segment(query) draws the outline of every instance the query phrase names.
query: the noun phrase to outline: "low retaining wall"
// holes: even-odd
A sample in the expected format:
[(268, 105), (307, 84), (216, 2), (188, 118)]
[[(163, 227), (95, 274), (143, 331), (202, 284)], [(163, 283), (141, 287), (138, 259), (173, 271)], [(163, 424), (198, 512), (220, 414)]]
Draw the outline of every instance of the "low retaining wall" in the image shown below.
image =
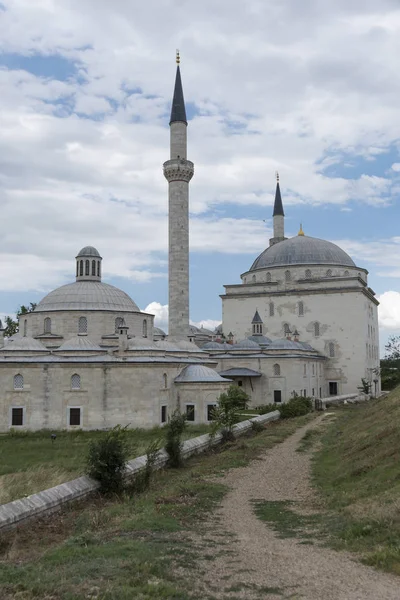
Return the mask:
[[(85, 475), (76, 479), (18, 500), (0, 506), (0, 531), (4, 531), (21, 524), (30, 519), (49, 514), (67, 503), (84, 497), (97, 490), (100, 484)], [(202, 452), (221, 442), (221, 434), (217, 434), (212, 438), (208, 433), (204, 435), (186, 440), (183, 444), (183, 456), (187, 458), (193, 454)], [(262, 424), (280, 419), (279, 410), (238, 423), (234, 427), (234, 436), (239, 436), (252, 428), (252, 421)], [(146, 454), (129, 461), (126, 468), (128, 477), (133, 477), (145, 467), (147, 459)], [(163, 448), (159, 453), (155, 468), (159, 469), (165, 466), (167, 462), (167, 454)]]
[[(352, 394), (336, 396), (329, 397), (323, 398), (319, 400), (320, 404), (322, 410), (325, 410), (327, 404), (335, 405), (342, 404), (345, 402), (351, 403), (367, 401), (371, 397), (363, 393), (355, 393), (357, 394)], [(317, 400), (316, 402), (316, 409), (317, 407)]]

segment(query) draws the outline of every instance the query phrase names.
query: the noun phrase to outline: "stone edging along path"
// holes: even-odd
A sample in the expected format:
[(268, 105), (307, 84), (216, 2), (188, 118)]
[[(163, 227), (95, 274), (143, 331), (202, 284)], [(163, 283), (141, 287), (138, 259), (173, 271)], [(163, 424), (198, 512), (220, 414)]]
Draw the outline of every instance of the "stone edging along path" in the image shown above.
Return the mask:
[[(95, 491), (99, 487), (99, 483), (86, 476), (83, 476), (65, 483), (0, 506), (0, 532), (14, 527), (32, 518), (46, 515), (57, 510), (67, 503), (84, 497)], [(214, 445), (220, 443), (222, 435), (218, 433), (213, 437), (207, 434), (186, 440), (183, 444), (183, 456), (187, 458), (193, 454), (202, 452)], [(252, 422), (263, 424), (280, 418), (279, 410), (238, 423), (234, 427), (234, 436), (239, 436), (252, 428)], [(133, 477), (145, 467), (147, 459), (146, 454), (128, 462), (126, 467), (127, 477)], [(166, 465), (168, 456), (163, 448), (159, 453), (155, 469), (161, 469)]]

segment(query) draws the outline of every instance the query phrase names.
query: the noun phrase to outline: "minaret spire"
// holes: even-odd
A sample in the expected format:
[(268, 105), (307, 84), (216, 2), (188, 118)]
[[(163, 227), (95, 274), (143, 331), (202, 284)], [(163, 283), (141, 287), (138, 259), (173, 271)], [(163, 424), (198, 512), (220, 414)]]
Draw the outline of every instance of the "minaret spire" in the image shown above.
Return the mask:
[(187, 124), (185, 106), (179, 65), (180, 61), (179, 51), (177, 51), (176, 61), (177, 66), (170, 122), (170, 160), (164, 163), (164, 174), (169, 184), (169, 339), (173, 340), (186, 339), (189, 335), (189, 184), (194, 172), (194, 166), (192, 162), (187, 160)]
[(276, 185), (274, 205), (273, 214), (273, 231), (274, 237), (270, 239), (270, 246), (275, 244), (286, 239), (284, 236), (284, 213), (282, 200), (279, 181), (279, 174), (280, 173), (276, 172), (276, 178), (277, 182)]

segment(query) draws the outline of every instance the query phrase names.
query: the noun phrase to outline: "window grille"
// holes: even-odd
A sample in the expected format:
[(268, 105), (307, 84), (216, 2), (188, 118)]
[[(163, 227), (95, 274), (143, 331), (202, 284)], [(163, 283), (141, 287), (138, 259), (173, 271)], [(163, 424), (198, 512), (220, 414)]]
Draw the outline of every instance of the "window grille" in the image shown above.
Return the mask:
[(165, 374), (164, 372), (163, 377), (164, 388), (167, 389), (168, 385), (168, 380), (166, 372)]
[(51, 333), (51, 320), (48, 316), (44, 321), (44, 333)]
[(14, 390), (20, 390), (24, 389), (24, 379), (22, 375), (20, 374), (18, 374), (14, 376)]
[(330, 357), (334, 357), (335, 355), (335, 348), (334, 343), (330, 342), (332, 343), (329, 343), (329, 355)]
[(267, 282), (271, 282), (271, 273), (268, 272), (266, 276), (266, 280)]
[(329, 268), (326, 272), (326, 277), (331, 277), (332, 275), (332, 270), (330, 269)]
[(115, 320), (115, 332), (119, 332), (118, 331), (121, 326), (123, 326), (124, 320), (122, 317), (117, 317)]
[(281, 372), (280, 365), (278, 364), (274, 364), (273, 366), (273, 370), (274, 376), (280, 376)]
[(96, 261), (94, 260), (92, 260), (92, 276), (96, 276)]
[(314, 325), (314, 336), (316, 337), (320, 336), (320, 326), (318, 322), (317, 321)]
[(97, 276), (100, 277), (100, 261), (98, 261), (97, 264)]
[(290, 324), (284, 323), (284, 333), (285, 335), (289, 335), (291, 333), (289, 325)]
[(274, 304), (275, 303), (271, 302), (269, 304), (269, 316), (272, 317), (274, 316)]
[(299, 316), (304, 316), (304, 305), (303, 301), (300, 301), (298, 304), (298, 312)]
[(286, 282), (290, 282), (291, 280), (291, 275), (290, 271), (285, 271), (285, 280)]
[(306, 279), (310, 279), (312, 275), (310, 268), (309, 270), (308, 268), (305, 272), (305, 277)]
[(73, 374), (71, 377), (71, 389), (76, 390), (80, 390), (81, 388), (81, 378), (79, 374)]
[(85, 317), (81, 317), (79, 318), (78, 327), (78, 333), (87, 333), (88, 329), (87, 318)]
[(347, 269), (344, 273), (344, 276), (349, 276), (349, 272)]
[(90, 262), (91, 261), (87, 260), (85, 262), (85, 276), (89, 276), (90, 274)]
[(146, 318), (143, 322), (143, 337), (147, 338), (147, 321)]
[(27, 335), (27, 321), (25, 318), (23, 326), (23, 336), (26, 337)]
[(83, 260), (81, 260), (80, 263), (80, 276), (83, 276)]

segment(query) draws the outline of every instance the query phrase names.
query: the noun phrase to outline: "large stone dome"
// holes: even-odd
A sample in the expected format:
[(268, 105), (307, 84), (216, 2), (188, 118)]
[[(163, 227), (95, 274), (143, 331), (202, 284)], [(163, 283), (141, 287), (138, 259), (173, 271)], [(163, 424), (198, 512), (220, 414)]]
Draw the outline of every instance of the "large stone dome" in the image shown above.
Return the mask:
[(90, 311), (95, 310), (102, 311), (127, 312), (140, 312), (139, 308), (127, 294), (121, 290), (111, 285), (97, 281), (78, 281), (60, 287), (52, 291), (40, 301), (35, 309), (35, 312), (62, 311), (69, 310)]
[(276, 267), (280, 267), (292, 265), (334, 265), (350, 267), (357, 267), (348, 254), (336, 245), (328, 241), (303, 235), (300, 235), (277, 243), (263, 251), (254, 262), (249, 271), (251, 271), (263, 268)]

